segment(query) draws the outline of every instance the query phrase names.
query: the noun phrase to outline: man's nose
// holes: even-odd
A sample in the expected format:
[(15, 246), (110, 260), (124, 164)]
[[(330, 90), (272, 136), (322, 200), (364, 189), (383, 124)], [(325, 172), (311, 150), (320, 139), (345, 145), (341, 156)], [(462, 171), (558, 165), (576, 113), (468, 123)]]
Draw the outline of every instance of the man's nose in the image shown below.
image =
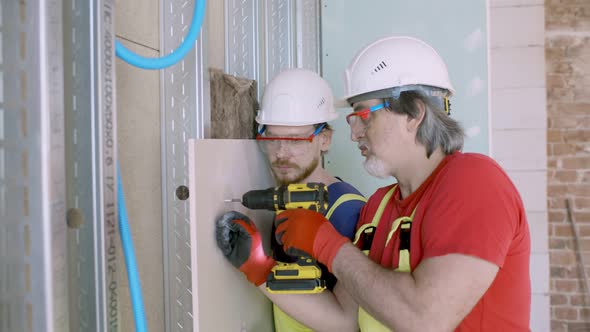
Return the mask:
[(290, 152), (289, 151), (288, 144), (285, 143), (287, 142), (281, 141), (280, 140), (279, 145), (276, 151), (276, 156), (280, 159), (289, 155)]
[(361, 123), (360, 122), (362, 121), (355, 121), (350, 124), (351, 137), (351, 141), (358, 142), (360, 138), (364, 137), (365, 132), (366, 130), (365, 126)]

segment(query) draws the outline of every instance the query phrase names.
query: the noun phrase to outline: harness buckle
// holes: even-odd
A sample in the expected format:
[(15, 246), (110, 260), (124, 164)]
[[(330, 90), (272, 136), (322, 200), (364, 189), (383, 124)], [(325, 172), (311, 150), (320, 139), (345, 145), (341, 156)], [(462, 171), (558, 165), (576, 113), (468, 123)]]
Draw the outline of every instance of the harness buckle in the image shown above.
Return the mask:
[(361, 241), (362, 241), (362, 245), (361, 249), (362, 251), (369, 250), (371, 249), (372, 243), (375, 233), (376, 227), (374, 226), (369, 226), (363, 231)]
[(411, 234), (411, 226), (412, 222), (410, 221), (405, 221), (400, 224), (400, 243), (399, 250), (410, 250)]

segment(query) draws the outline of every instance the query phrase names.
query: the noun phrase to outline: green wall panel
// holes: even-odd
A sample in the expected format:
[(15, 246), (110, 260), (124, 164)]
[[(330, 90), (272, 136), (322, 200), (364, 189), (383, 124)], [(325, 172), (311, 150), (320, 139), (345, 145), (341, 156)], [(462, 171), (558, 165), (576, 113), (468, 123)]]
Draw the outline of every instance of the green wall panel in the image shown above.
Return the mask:
[[(321, 10), (322, 74), (331, 85), (337, 98), (343, 94), (343, 74), (344, 70), (357, 51), (378, 38), (390, 35), (406, 35), (419, 38), (433, 46), (441, 55), (447, 64), (456, 94), (451, 100), (452, 106), (452, 116), (461, 122), (467, 134), (464, 151), (489, 154), (488, 83), (488, 60), (487, 5), (485, 0), (463, 0), (443, 1), (421, 0), (405, 1), (393, 0), (323, 0)], [(341, 115), (334, 123), (335, 130), (331, 151), (326, 157), (326, 168), (356, 186), (366, 195), (372, 194), (377, 188), (391, 183), (392, 179), (382, 180), (371, 177), (362, 166), (363, 159), (355, 143), (351, 141), (349, 128), (345, 121), (345, 115), (352, 109), (340, 109)]]

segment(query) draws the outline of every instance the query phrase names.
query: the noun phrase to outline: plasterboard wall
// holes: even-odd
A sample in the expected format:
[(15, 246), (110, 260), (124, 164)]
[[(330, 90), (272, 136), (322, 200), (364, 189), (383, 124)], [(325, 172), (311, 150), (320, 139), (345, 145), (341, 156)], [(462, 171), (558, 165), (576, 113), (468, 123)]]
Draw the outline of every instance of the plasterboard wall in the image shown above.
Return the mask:
[[(162, 237), (161, 174), (160, 151), (160, 117), (159, 72), (140, 69), (132, 66), (117, 58), (116, 63), (116, 96), (117, 106), (118, 154), (122, 181), (124, 189), (131, 232), (135, 249), (138, 272), (141, 282), (147, 325), (151, 331), (165, 331), (164, 288)], [(140, 1), (136, 0), (115, 0), (115, 25), (117, 38), (127, 47), (142, 56), (149, 57), (157, 57), (161, 55), (159, 51), (159, 34), (158, 30), (159, 0)], [(121, 246), (118, 243), (118, 289), (121, 331), (134, 331), (134, 321), (132, 305), (130, 297), (128, 277)]]
[(273, 318), (271, 304), (261, 292), (244, 278), (242, 274), (227, 261), (217, 247), (215, 239), (215, 219), (228, 210), (236, 210), (249, 216), (257, 224), (267, 251), (273, 216), (271, 211), (249, 211), (238, 203), (225, 203), (224, 199), (240, 197), (247, 191), (253, 189), (263, 189), (273, 186), (272, 178), (264, 157), (253, 140), (221, 140), (206, 139), (202, 140), (190, 140), (189, 148), (191, 239), (191, 257), (193, 304), (193, 331), (198, 332), (220, 331), (235, 332), (258, 332), (273, 331)]

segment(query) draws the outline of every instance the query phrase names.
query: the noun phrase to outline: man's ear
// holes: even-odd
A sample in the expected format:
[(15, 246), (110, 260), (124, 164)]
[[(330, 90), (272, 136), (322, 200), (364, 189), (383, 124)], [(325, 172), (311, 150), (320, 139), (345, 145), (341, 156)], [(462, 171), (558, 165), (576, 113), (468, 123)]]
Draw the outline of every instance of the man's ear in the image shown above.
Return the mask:
[(320, 150), (323, 152), (328, 151), (330, 147), (331, 143), (332, 135), (333, 131), (329, 129), (325, 129), (323, 130), (322, 130), (318, 136), (317, 136), (320, 141)]
[(414, 100), (415, 105), (418, 112), (417, 116), (414, 118), (412, 118), (408, 116), (407, 127), (408, 131), (413, 132), (417, 132), (417, 130), (419, 126), (422, 122), (424, 118), (426, 110), (426, 106), (424, 102), (419, 99), (415, 99), (417, 100)]

